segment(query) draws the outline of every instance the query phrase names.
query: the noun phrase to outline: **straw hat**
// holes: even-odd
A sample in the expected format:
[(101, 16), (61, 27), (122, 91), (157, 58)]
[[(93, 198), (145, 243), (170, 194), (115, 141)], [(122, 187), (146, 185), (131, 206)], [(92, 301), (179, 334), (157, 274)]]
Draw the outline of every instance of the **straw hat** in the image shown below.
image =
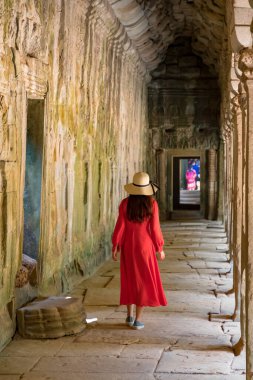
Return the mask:
[(132, 195), (153, 195), (159, 188), (156, 184), (151, 181), (148, 174), (144, 172), (139, 172), (134, 174), (133, 179), (133, 183), (127, 184), (124, 187), (127, 193), (131, 194)]

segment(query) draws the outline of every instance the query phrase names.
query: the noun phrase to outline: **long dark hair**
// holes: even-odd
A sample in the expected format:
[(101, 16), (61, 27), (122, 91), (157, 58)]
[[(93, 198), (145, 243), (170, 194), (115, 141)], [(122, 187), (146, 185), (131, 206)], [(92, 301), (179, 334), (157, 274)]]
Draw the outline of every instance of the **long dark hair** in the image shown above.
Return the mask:
[(152, 216), (153, 212), (153, 203), (152, 198), (151, 196), (141, 195), (129, 195), (128, 199), (127, 208), (127, 219), (130, 221), (134, 222), (138, 222), (140, 223)]

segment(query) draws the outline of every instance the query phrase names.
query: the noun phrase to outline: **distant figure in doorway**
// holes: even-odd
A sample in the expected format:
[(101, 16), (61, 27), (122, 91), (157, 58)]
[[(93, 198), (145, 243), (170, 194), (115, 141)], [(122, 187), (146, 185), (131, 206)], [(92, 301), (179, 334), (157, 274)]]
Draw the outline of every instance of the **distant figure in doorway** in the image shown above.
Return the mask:
[(196, 188), (196, 179), (197, 175), (196, 171), (192, 168), (191, 164), (188, 164), (188, 168), (186, 172), (186, 178), (187, 186), (187, 190), (195, 190)]
[(196, 188), (194, 189), (199, 190), (200, 190), (200, 164), (199, 160), (193, 160), (192, 165), (192, 169), (196, 171), (196, 181), (195, 179), (196, 184)]
[[(140, 329), (144, 328), (141, 318), (144, 306), (166, 306), (167, 302), (162, 285), (160, 275), (157, 259), (164, 260), (165, 256), (163, 249), (164, 242), (160, 226), (157, 201), (151, 197), (158, 189), (157, 185), (150, 181), (147, 173), (139, 172), (134, 175), (133, 179), (133, 183), (125, 185), (125, 189), (129, 196), (122, 201), (119, 207), (119, 214), (112, 238), (112, 258), (116, 262), (118, 253), (121, 252), (120, 263), (121, 282), (120, 305), (127, 305), (127, 313), (126, 324), (135, 329)], [(134, 305), (136, 305), (136, 314), (134, 319)]]

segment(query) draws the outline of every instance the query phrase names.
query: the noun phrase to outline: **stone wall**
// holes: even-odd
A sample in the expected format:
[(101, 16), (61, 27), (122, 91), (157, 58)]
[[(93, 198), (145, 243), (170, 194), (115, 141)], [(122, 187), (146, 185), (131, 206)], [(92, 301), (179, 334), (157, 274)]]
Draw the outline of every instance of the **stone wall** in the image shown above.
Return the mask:
[(68, 289), (79, 276), (88, 276), (110, 253), (110, 238), (120, 200), (124, 195), (123, 184), (130, 179), (135, 171), (145, 169), (144, 151), (146, 142), (145, 133), (147, 122), (147, 100), (145, 76), (146, 70), (127, 35), (105, 0), (40, 1), (11, 0), (0, 3), (1, 22), (0, 27), (0, 206), (2, 211), (0, 218), (0, 347), (5, 344), (12, 334), (15, 326), (15, 306), (14, 291), (16, 274), (21, 263), (23, 243), (23, 198), (25, 178), (27, 107), (28, 99), (45, 99), (41, 223), (38, 289), (41, 295), (57, 294)]

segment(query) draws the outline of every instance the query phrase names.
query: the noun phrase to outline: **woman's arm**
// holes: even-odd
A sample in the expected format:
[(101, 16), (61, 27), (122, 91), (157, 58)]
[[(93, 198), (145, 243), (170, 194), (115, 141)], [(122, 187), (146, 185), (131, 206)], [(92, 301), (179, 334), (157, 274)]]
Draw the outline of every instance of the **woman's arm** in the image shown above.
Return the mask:
[(115, 226), (114, 231), (112, 235), (112, 259), (115, 261), (117, 261), (117, 254), (120, 250), (124, 233), (125, 227), (125, 221), (123, 207), (123, 203), (122, 201), (119, 207), (119, 213), (117, 221)]
[(151, 236), (153, 243), (155, 247), (156, 252), (159, 252), (161, 259), (163, 259), (164, 252), (163, 251), (164, 241), (160, 226), (159, 217), (158, 203), (154, 200), (153, 207), (153, 214), (151, 218), (150, 224), (150, 228)]

